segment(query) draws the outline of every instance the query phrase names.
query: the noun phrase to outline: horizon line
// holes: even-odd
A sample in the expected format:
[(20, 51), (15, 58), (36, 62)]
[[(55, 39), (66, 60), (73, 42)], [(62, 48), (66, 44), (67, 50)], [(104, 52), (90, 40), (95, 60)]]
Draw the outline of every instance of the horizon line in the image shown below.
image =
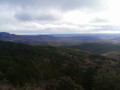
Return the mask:
[(74, 35), (87, 34), (120, 34), (120, 32), (118, 33), (119, 32), (111, 33), (107, 33), (109, 32), (105, 33), (102, 33), (98, 32), (100, 33), (96, 32), (98, 33), (93, 32), (85, 33), (17, 33), (5, 32), (0, 32), (1, 33), (6, 33), (18, 35)]

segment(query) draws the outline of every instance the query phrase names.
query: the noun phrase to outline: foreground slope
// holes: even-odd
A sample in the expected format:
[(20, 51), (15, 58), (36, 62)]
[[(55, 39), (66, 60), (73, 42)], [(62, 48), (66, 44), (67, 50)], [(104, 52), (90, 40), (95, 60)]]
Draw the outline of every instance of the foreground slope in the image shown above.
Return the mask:
[[(29, 84), (35, 85), (37, 87), (43, 88), (46, 90), (55, 90), (53, 89), (60, 90), (74, 90), (75, 88), (78, 90), (83, 90), (82, 86), (83, 87), (87, 90), (90, 90), (90, 88), (93, 88), (93, 78), (92, 80), (93, 73), (95, 73), (98, 69), (103, 68), (113, 68), (117, 71), (119, 71), (119, 66), (118, 68), (119, 61), (116, 59), (114, 59), (107, 57), (99, 55), (95, 55), (87, 52), (82, 52), (78, 50), (71, 49), (62, 47), (40, 46), (34, 46), (17, 43), (5, 42), (0, 41), (0, 83), (9, 83), (16, 86), (17, 85), (24, 86), (26, 83)], [(91, 82), (90, 86), (86, 83)]]

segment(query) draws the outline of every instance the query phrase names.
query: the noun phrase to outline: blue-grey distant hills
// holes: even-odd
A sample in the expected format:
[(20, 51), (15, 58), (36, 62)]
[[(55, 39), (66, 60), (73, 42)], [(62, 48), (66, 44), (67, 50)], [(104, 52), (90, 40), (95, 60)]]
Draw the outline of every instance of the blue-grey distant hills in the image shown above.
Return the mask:
[(57, 40), (57, 37), (52, 36), (48, 35), (38, 35), (34, 36), (30, 35), (32, 36), (28, 35), (29, 36), (25, 35), (22, 35), (24, 36), (20, 35), (10, 34), (5, 32), (1, 32), (0, 35), (0, 40), (4, 41), (8, 41), (22, 43), (28, 44), (39, 45), (47, 45), (49, 41), (50, 42)]
[(119, 34), (58, 34), (42, 35), (17, 35), (4, 32), (1, 32), (0, 35), (0, 40), (4, 41), (8, 41), (22, 43), (34, 45), (54, 45), (52, 46), (61, 45), (76, 45), (86, 43), (106, 43), (119, 44), (120, 42), (120, 38)]

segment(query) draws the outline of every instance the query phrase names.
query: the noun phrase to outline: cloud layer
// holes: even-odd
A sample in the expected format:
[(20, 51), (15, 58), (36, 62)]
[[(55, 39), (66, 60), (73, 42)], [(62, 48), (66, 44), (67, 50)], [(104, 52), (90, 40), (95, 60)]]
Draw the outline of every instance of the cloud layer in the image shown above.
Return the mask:
[(0, 24), (0, 32), (8, 32), (20, 34), (37, 33), (62, 33), (102, 33), (120, 32), (120, 24), (119, 26), (120, 20), (118, 10), (120, 6), (116, 3), (119, 3), (119, 0), (0, 0), (0, 12), (1, 10), (0, 17), (1, 21)]
[(72, 9), (87, 8), (97, 8), (102, 4), (101, 0), (0, 0), (1, 3), (3, 4), (14, 5), (16, 8), (16, 6), (21, 7), (25, 7), (23, 8), (27, 7), (25, 8), (29, 7), (32, 8), (33, 6), (36, 7), (44, 9), (43, 8), (49, 9), (50, 8), (54, 8), (66, 10), (67, 8), (67, 10)]

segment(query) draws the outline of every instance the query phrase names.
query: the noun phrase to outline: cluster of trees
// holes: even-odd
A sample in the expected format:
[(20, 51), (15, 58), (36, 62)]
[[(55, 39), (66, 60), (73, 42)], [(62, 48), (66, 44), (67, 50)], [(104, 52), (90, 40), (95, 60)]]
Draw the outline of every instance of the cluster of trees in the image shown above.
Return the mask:
[[(33, 90), (36, 88), (40, 88), (37, 90), (120, 90), (120, 76), (116, 71), (109, 69), (104, 69), (89, 68), (81, 69), (79, 63), (77, 59), (81, 62), (82, 62), (84, 58), (87, 53), (76, 52), (73, 50), (65, 49), (61, 47), (59, 48), (47, 46), (46, 47), (38, 46), (33, 46), (22, 44), (13, 43), (7, 42), (0, 42), (0, 89), (2, 90), (3, 86), (10, 88), (12, 84), (12, 90)], [(96, 57), (99, 58), (99, 56)], [(69, 54), (70, 51), (70, 56)], [(104, 57), (100, 58), (101, 59)]]

